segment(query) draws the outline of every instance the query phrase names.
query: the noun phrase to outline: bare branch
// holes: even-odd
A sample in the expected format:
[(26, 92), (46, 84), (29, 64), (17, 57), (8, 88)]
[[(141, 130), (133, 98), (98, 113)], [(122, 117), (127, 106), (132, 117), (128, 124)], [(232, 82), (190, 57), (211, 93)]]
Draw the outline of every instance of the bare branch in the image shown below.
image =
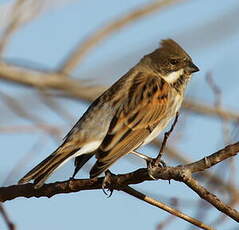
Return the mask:
[[(231, 197), (239, 197), (239, 192), (237, 188), (230, 183), (229, 182), (225, 182), (222, 178), (214, 174), (210, 173), (210, 171), (204, 171), (200, 173), (201, 174), (196, 176), (199, 178), (210, 178), (210, 185), (214, 185), (213, 186), (223, 190), (229, 192)], [(173, 159), (182, 164), (187, 164), (192, 160), (187, 158), (186, 158), (184, 154), (180, 153), (177, 149), (171, 146), (166, 146), (165, 151), (169, 157)], [(153, 141), (152, 144), (158, 147), (162, 146), (162, 142), (157, 139)]]
[[(70, 0), (54, 0), (50, 1), (44, 0), (39, 1), (29, 0), (16, 0), (15, 2), (11, 3), (7, 3), (5, 7), (1, 9), (0, 14), (0, 27), (5, 27), (5, 28), (0, 39), (0, 56), (2, 55), (8, 44), (11, 39), (15, 33), (25, 25), (41, 15), (42, 15), (42, 13), (54, 8), (59, 7), (65, 4), (69, 3)], [(3, 15), (8, 15), (4, 17)]]
[(190, 112), (196, 113), (202, 115), (206, 115), (213, 118), (218, 117), (218, 114), (220, 114), (222, 119), (226, 120), (227, 121), (233, 121), (238, 122), (239, 120), (239, 114), (236, 112), (231, 112), (230, 110), (226, 109), (219, 108), (215, 108), (211, 106), (194, 101), (187, 99), (183, 101), (183, 108)]
[[(167, 217), (157, 225), (156, 230), (162, 230), (168, 226), (170, 224), (176, 219), (174, 215), (170, 215)], [(179, 204), (177, 203), (179, 203), (177, 198), (171, 198), (170, 201), (171, 206), (176, 207), (174, 208), (178, 208)]]
[[(39, 189), (34, 189), (34, 184), (16, 185), (5, 187), (0, 188), (0, 201), (3, 202), (7, 200), (11, 200), (17, 197), (43, 197), (41, 196), (51, 197), (57, 194), (64, 193), (69, 193), (83, 190), (102, 189), (102, 183), (104, 178), (100, 177), (102, 178), (85, 179), (65, 181), (63, 182), (58, 182), (50, 184), (46, 184)], [(200, 172), (211, 167), (216, 164), (228, 158), (236, 155), (239, 151), (239, 142), (234, 143), (236, 144), (229, 145), (222, 149), (214, 153), (207, 157), (193, 163), (175, 167), (153, 168), (150, 174), (159, 179), (168, 180), (172, 180), (181, 181), (194, 188), (195, 179), (193, 181), (190, 177), (192, 173)], [(121, 190), (122, 186), (126, 186), (130, 184), (137, 184), (149, 180), (153, 179), (150, 177), (147, 169), (139, 169), (135, 171), (127, 174), (117, 175), (118, 176), (113, 175), (112, 177), (114, 189)], [(239, 212), (234, 209), (232, 209), (226, 205), (224, 203), (214, 196), (215, 201), (212, 201), (212, 197), (210, 194), (210, 198), (211, 199), (207, 200), (207, 196), (202, 195), (202, 197), (215, 206), (219, 210), (223, 212), (234, 220), (239, 221)], [(195, 188), (195, 191), (200, 195), (202, 193)], [(192, 181), (192, 185), (190, 185), (190, 181)]]
[(189, 175), (188, 175), (184, 177), (183, 178), (183, 182), (189, 187), (197, 193), (201, 198), (206, 200), (210, 203), (220, 211), (224, 213), (232, 218), (238, 222), (239, 222), (239, 212), (231, 207), (222, 202), (217, 196), (211, 193), (201, 185), (194, 179)]
[(15, 230), (15, 226), (8, 216), (2, 204), (0, 204), (0, 212), (4, 220), (7, 225), (9, 230)]
[(49, 134), (49, 135), (55, 139), (59, 138), (57, 136), (58, 132), (57, 129), (50, 129), (50, 126), (49, 126), (41, 119), (27, 110), (22, 106), (21, 105), (16, 98), (9, 96), (2, 92), (0, 92), (0, 97), (8, 107), (9, 108), (20, 117), (32, 122), (36, 125), (35, 126), (43, 130)]
[(179, 114), (178, 112), (177, 112), (173, 123), (169, 131), (165, 132), (163, 141), (161, 146), (160, 149), (159, 153), (155, 160), (154, 164), (157, 165), (159, 164), (162, 156), (162, 154), (166, 146), (167, 141), (170, 135), (174, 129), (175, 126), (178, 120)]
[[(167, 216), (163, 221), (162, 221), (157, 225), (156, 230), (162, 230), (174, 221), (176, 216), (172, 215)], [(178, 199), (173, 197), (173, 198), (170, 199), (170, 202), (171, 206), (176, 207), (174, 208), (178, 208), (179, 204)]]
[[(53, 73), (45, 71), (35, 69), (25, 68), (16, 65), (10, 64), (4, 62), (0, 62), (0, 79), (10, 82), (23, 85), (32, 87), (49, 89), (62, 91), (65, 95), (84, 100), (88, 101), (92, 101), (104, 91), (108, 88), (105, 86), (86, 86), (83, 81), (73, 79), (71, 78), (65, 77), (59, 73)], [(218, 117), (218, 110), (208, 105), (186, 99), (183, 104), (183, 108), (190, 112), (191, 112), (212, 117)], [(231, 111), (227, 109), (220, 109), (220, 113), (224, 120), (233, 121), (239, 122), (239, 115), (237, 112)]]
[(202, 229), (211, 230), (213, 230), (213, 228), (206, 225), (200, 221), (185, 214), (163, 203), (145, 195), (132, 188), (128, 186), (126, 186), (121, 189), (121, 190), (128, 194), (137, 198), (163, 210), (173, 215), (185, 220), (190, 223)]
[(62, 132), (63, 127), (59, 127), (59, 124), (58, 126), (54, 125), (42, 124), (39, 124), (35, 125), (20, 125), (4, 126), (0, 126), (0, 133), (16, 133), (18, 132), (23, 133), (36, 132), (40, 132), (42, 131), (53, 134), (55, 136), (59, 136), (63, 133)]
[(86, 86), (82, 81), (68, 78), (61, 74), (44, 71), (39, 70), (35, 69), (31, 69), (18, 66), (2, 62), (0, 62), (0, 79), (6, 80), (10, 82), (32, 87), (36, 88), (45, 89), (59, 90), (64, 92), (65, 94), (79, 98), (83, 100), (91, 101), (96, 98), (99, 94), (103, 92), (107, 87), (99, 87), (101, 86), (94, 87)]
[(153, 13), (161, 9), (166, 6), (170, 5), (177, 2), (182, 1), (180, 0), (164, 0), (160, 1), (156, 0), (158, 1), (153, 1), (148, 4), (125, 15), (120, 17), (114, 21), (102, 28), (102, 27), (91, 35), (84, 41), (80, 43), (75, 47), (73, 52), (69, 55), (63, 63), (59, 70), (59, 72), (66, 74), (70, 74), (88, 52), (101, 41), (113, 33), (117, 31), (123, 27), (145, 16)]
[[(1, 56), (3, 52), (10, 40), (14, 33), (22, 26), (26, 23), (30, 21), (39, 14), (40, 10), (42, 6), (42, 1), (37, 2), (33, 2), (28, 0), (16, 0), (15, 3), (12, 8), (11, 11), (10, 15), (11, 15), (8, 25), (6, 27), (0, 40), (0, 54)], [(28, 3), (29, 6), (30, 4), (30, 7), (26, 7)]]

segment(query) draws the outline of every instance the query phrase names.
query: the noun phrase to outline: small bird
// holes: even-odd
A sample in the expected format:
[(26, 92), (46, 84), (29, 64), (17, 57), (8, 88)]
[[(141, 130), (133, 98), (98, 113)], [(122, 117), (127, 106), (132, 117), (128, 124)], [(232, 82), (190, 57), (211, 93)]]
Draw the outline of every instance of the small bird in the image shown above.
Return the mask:
[(191, 57), (172, 39), (161, 40), (160, 47), (151, 53), (145, 56), (131, 69), (92, 103), (84, 114), (65, 137), (63, 142), (54, 152), (25, 175), (18, 183), (21, 184), (33, 180), (36, 188), (41, 187), (45, 181), (53, 172), (70, 159), (75, 158), (76, 168), (73, 177), (77, 172), (94, 154), (97, 160), (90, 172), (90, 178), (96, 177), (106, 170), (121, 157), (129, 153), (134, 152), (137, 148), (150, 142), (163, 130), (180, 109), (184, 96), (185, 89), (193, 73), (200, 70), (192, 61)]

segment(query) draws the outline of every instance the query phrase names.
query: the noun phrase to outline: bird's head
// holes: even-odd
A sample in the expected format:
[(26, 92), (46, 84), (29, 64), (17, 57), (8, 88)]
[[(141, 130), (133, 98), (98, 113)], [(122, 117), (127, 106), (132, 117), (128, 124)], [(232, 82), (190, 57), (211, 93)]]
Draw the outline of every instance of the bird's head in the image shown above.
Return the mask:
[(187, 79), (191, 77), (192, 73), (199, 71), (199, 69), (193, 62), (191, 58), (182, 47), (173, 40), (171, 39), (165, 39), (167, 40), (162, 40), (160, 44), (160, 47), (151, 53), (145, 56), (145, 58), (150, 60), (150, 64), (152, 68), (160, 74), (160, 76), (164, 78), (167, 82), (172, 83), (176, 82), (180, 76), (184, 74)]

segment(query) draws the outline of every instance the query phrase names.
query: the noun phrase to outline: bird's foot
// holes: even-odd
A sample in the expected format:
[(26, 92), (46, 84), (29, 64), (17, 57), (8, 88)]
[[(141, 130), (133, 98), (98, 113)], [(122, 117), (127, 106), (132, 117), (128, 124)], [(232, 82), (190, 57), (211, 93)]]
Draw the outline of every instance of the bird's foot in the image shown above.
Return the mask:
[(155, 159), (151, 158), (153, 159), (151, 161), (147, 161), (147, 165), (148, 173), (151, 178), (155, 180), (156, 180), (158, 179), (154, 176), (155, 174), (155, 169), (159, 168), (163, 168), (167, 167), (166, 163), (161, 159), (160, 158)]
[(108, 170), (106, 171), (105, 172), (105, 176), (102, 183), (102, 189), (105, 195), (107, 195), (107, 198), (111, 197), (113, 193), (113, 177), (111, 177), (115, 174), (113, 174)]

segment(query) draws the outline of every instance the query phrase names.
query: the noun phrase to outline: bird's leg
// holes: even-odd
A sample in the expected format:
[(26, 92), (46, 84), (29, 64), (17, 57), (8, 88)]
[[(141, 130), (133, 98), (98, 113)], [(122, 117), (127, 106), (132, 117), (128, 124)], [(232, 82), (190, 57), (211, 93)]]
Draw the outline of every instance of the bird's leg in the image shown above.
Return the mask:
[(145, 160), (147, 165), (148, 171), (150, 177), (155, 180), (156, 178), (151, 174), (152, 170), (156, 167), (166, 167), (166, 165), (164, 161), (160, 159), (157, 158), (157, 161), (156, 163), (156, 159), (152, 158), (148, 156), (138, 152), (134, 150), (129, 153), (131, 153)]
[(132, 151), (130, 153), (135, 155), (141, 158), (142, 159), (144, 159), (148, 165), (148, 162), (152, 161), (154, 159), (148, 156), (138, 152), (134, 150)]
[(73, 180), (75, 176), (78, 172), (85, 164), (94, 154), (92, 153), (88, 154), (90, 153), (86, 154), (84, 154), (80, 155), (75, 158), (74, 165), (75, 167), (74, 172), (71, 178), (69, 179), (72, 180)]
[(171, 127), (169, 131), (165, 132), (163, 141), (158, 155), (148, 166), (148, 171), (151, 178), (155, 179), (152, 173), (154, 168), (157, 167), (166, 167), (166, 166), (165, 162), (161, 159), (166, 145), (168, 139), (170, 135), (173, 131), (178, 120), (179, 114), (177, 111), (175, 118)]
[(79, 165), (80, 157), (76, 157), (74, 161), (74, 165), (75, 167), (72, 177), (70, 177), (70, 180), (74, 180), (75, 179), (75, 175), (77, 174), (81, 167), (81, 165)]
[(75, 175), (78, 173), (79, 169), (76, 164), (72, 177), (71, 175), (70, 180), (74, 180), (75, 179)]
[(161, 153), (160, 156), (159, 154), (155, 160), (154, 158), (152, 162), (151, 160), (151, 167), (166, 167), (167, 166), (164, 160), (161, 159), (162, 155)]
[[(147, 167), (153, 167), (151, 166), (155, 165), (155, 159), (143, 154), (138, 152), (134, 150), (129, 153), (131, 153), (141, 158), (142, 159), (144, 159), (146, 161)], [(162, 160), (160, 158), (159, 163), (159, 165), (157, 166), (166, 167), (166, 163)]]
[[(108, 196), (108, 198), (111, 197), (112, 193), (113, 195), (113, 181), (112, 176), (115, 174), (113, 174), (108, 170), (105, 171), (105, 176), (102, 183), (102, 189), (104, 193), (104, 194)], [(106, 190), (107, 188), (107, 192)], [(109, 191), (109, 195), (108, 193)]]

